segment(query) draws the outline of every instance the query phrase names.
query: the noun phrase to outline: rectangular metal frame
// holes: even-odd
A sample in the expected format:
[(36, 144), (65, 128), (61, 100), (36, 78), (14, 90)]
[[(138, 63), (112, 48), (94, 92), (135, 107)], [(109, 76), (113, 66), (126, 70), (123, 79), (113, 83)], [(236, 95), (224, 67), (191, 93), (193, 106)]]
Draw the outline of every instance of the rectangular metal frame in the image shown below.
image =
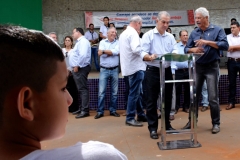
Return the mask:
[[(157, 143), (160, 149), (163, 150), (179, 149), (188, 148), (194, 148), (201, 147), (201, 145), (197, 140), (197, 122), (196, 111), (197, 107), (196, 100), (196, 95), (195, 84), (196, 76), (195, 61), (195, 57), (192, 53), (191, 55), (187, 54), (188, 55), (183, 55), (181, 56), (186, 56), (188, 57), (183, 57), (188, 59), (188, 63), (189, 79), (181, 80), (173, 80), (165, 81), (165, 62), (168, 60), (165, 60), (165, 55), (160, 58), (160, 96), (160, 102), (159, 104), (161, 108), (161, 116), (162, 114), (161, 123), (161, 141)], [(180, 82), (189, 82), (190, 84), (190, 113), (192, 118), (191, 119), (191, 129), (183, 130), (176, 130), (166, 131), (165, 120), (165, 83), (177, 83)], [(167, 141), (166, 138), (168, 134), (190, 134), (190, 139), (184, 140)], [(192, 61), (192, 65), (193, 69), (191, 69), (191, 63)], [(171, 54), (167, 54), (168, 56)]]

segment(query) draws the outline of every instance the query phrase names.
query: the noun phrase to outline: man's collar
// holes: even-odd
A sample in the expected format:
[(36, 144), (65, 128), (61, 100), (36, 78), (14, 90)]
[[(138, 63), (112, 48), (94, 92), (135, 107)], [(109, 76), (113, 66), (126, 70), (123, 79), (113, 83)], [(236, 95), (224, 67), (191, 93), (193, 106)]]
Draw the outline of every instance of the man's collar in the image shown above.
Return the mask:
[(77, 42), (82, 38), (85, 36), (80, 36), (77, 40)]
[(240, 37), (240, 31), (237, 36), (236, 36), (232, 34), (233, 37)]
[(186, 46), (181, 42), (183, 41), (180, 41), (178, 42), (180, 46)]
[[(215, 28), (213, 24), (209, 23), (209, 25), (204, 32), (207, 30), (212, 29), (214, 29)], [(198, 27), (196, 31), (204, 31)]]
[(113, 43), (114, 42), (117, 40), (115, 39), (111, 42), (107, 39), (109, 38), (106, 38), (105, 41), (108, 42)]
[(167, 36), (168, 35), (166, 31), (165, 31), (163, 35), (162, 33), (162, 35), (159, 33), (159, 32), (156, 27), (153, 29), (154, 34), (155, 33), (157, 33), (161, 35), (162, 37), (163, 36)]

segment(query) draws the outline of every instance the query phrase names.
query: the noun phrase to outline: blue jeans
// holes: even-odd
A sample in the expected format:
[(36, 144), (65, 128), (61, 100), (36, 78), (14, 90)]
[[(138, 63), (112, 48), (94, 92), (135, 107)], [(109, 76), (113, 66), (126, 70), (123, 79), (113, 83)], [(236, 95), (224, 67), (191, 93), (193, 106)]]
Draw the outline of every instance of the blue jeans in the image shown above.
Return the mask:
[[(100, 71), (100, 69), (98, 61), (98, 48), (97, 47), (95, 48), (96, 47), (91, 47), (91, 52), (94, 59), (94, 63), (97, 71)], [(92, 58), (91, 61), (92, 63)]]
[(110, 113), (116, 112), (117, 105), (117, 101), (118, 85), (118, 66), (116, 69), (110, 70), (102, 68), (100, 70), (99, 85), (98, 102), (98, 107), (97, 112), (101, 114), (104, 114), (104, 107), (105, 97), (107, 86), (108, 81), (110, 81), (111, 89), (111, 94), (109, 108)]
[(128, 97), (127, 112), (126, 121), (129, 121), (135, 119), (135, 114), (137, 109), (137, 112), (138, 116), (145, 116), (141, 103), (141, 88), (142, 82), (144, 78), (144, 72), (142, 71), (137, 71), (137, 72), (133, 74), (128, 76), (129, 84), (129, 93)]
[(125, 88), (125, 98), (124, 96), (125, 102), (124, 109), (127, 110), (128, 97), (129, 93), (129, 85), (128, 76), (124, 76)]
[(202, 87), (202, 101), (201, 102), (204, 107), (208, 107), (209, 104), (208, 97), (207, 84), (205, 79)]
[(236, 88), (236, 83), (237, 73), (240, 73), (240, 62), (236, 61), (238, 62), (232, 60), (228, 60), (227, 67), (228, 65), (228, 71), (229, 87), (229, 93), (228, 102), (232, 104), (235, 104)]

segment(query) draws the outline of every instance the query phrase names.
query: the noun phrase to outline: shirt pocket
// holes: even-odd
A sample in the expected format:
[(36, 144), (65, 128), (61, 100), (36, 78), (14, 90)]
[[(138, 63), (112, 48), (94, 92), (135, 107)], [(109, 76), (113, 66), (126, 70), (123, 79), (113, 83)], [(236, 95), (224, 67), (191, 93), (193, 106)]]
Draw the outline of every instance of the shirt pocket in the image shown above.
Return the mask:
[(169, 53), (172, 52), (173, 48), (173, 46), (170, 42), (166, 42), (168, 43), (165, 43), (165, 52), (166, 50), (168, 54)]

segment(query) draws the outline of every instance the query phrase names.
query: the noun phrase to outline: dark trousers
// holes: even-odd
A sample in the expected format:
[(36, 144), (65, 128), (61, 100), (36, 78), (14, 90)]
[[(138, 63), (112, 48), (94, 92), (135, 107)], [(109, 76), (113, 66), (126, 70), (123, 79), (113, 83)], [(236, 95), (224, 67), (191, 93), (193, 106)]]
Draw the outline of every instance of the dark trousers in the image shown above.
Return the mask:
[(228, 67), (228, 71), (229, 87), (229, 93), (228, 102), (232, 104), (235, 104), (236, 88), (236, 83), (237, 73), (240, 73), (240, 61), (228, 60), (227, 67)]
[[(183, 110), (188, 109), (189, 109), (190, 101), (190, 86), (189, 82), (177, 82), (179, 83), (175, 83), (176, 93), (176, 108), (174, 109), (178, 110), (180, 106), (180, 98), (182, 91), (182, 86), (184, 89), (184, 97)], [(189, 79), (189, 75), (188, 68), (186, 69), (180, 69), (175, 71), (175, 80), (178, 80)]]
[(71, 96), (73, 100), (72, 104), (69, 106), (69, 112), (74, 112), (78, 110), (79, 109), (78, 102), (78, 90), (72, 75), (71, 72), (68, 78), (67, 87), (68, 91)]
[(79, 110), (86, 112), (89, 112), (89, 92), (87, 84), (88, 80), (88, 75), (91, 69), (90, 65), (87, 66), (82, 68), (80, 68), (79, 67), (78, 72), (72, 72), (73, 76), (74, 79), (77, 86), (78, 90), (80, 93), (81, 100), (81, 104), (79, 106)]
[[(145, 82), (147, 94), (147, 103), (146, 101), (147, 112), (148, 128), (150, 132), (153, 131), (157, 131), (158, 127), (158, 123), (157, 106), (157, 101), (159, 96), (160, 90), (160, 77), (159, 68), (157, 67), (151, 66), (147, 66), (147, 68), (145, 72)], [(170, 113), (171, 108), (172, 94), (173, 84), (171, 83), (166, 83), (165, 86), (165, 116), (166, 128), (170, 127), (169, 115)], [(165, 69), (165, 79), (168, 80), (173, 80), (171, 69), (171, 67), (169, 67)]]
[[(199, 98), (201, 94), (204, 81), (206, 79), (207, 86), (208, 90), (209, 102), (211, 117), (213, 126), (215, 124), (220, 124), (220, 112), (218, 96), (218, 85), (219, 67), (219, 62), (217, 61), (212, 62), (207, 64), (200, 64), (196, 63), (196, 97), (197, 103), (197, 112), (196, 114), (198, 118), (198, 110)], [(190, 117), (190, 111), (189, 113), (189, 119)]]

